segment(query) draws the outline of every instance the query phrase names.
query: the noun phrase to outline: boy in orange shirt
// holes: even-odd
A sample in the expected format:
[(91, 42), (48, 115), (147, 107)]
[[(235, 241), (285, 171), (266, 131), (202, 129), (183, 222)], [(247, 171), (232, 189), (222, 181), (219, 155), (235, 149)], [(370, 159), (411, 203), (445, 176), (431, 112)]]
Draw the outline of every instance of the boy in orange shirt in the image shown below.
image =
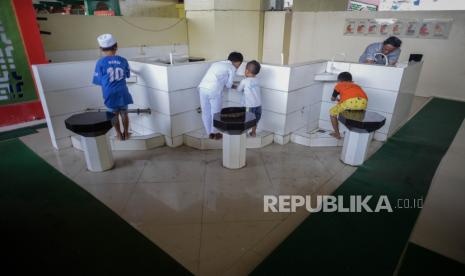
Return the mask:
[(352, 75), (348, 72), (343, 72), (338, 75), (338, 82), (334, 89), (331, 99), (333, 101), (335, 101), (339, 95), (339, 100), (337, 104), (330, 109), (330, 117), (334, 132), (330, 134), (335, 138), (340, 139), (341, 137), (338, 126), (338, 115), (342, 112), (346, 110), (366, 110), (367, 106), (368, 98), (366, 94), (361, 87), (356, 84), (352, 82)]

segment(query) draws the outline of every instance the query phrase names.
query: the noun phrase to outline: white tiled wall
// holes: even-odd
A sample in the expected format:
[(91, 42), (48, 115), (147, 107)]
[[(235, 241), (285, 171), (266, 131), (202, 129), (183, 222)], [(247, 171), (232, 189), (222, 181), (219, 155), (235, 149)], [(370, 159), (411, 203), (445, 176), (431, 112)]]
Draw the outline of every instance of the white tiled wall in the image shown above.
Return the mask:
[(103, 107), (103, 102), (102, 93), (100, 87), (94, 86), (87, 86), (89, 87), (77, 88), (72, 88), (63, 90), (47, 92), (46, 97), (49, 109), (49, 114), (54, 115), (52, 116), (67, 114), (75, 112), (82, 112), (86, 108), (96, 108)]
[(332, 73), (337, 74), (345, 71), (349, 71), (350, 65), (350, 63), (340, 62), (334, 61), (328, 61), (326, 65), (326, 71)]
[(310, 111), (308, 107), (306, 106), (300, 110), (290, 113), (289, 112), (286, 116), (286, 121), (285, 130), (284, 134), (289, 134), (294, 131), (298, 129), (307, 125)]
[(72, 133), (65, 128), (64, 120), (76, 113), (82, 112), (87, 108), (98, 108), (103, 107), (103, 101), (101, 92), (98, 87), (91, 84), (95, 64), (94, 60), (84, 62), (72, 62), (51, 64), (37, 65), (33, 65), (33, 72), (46, 118), (47, 123), (53, 146), (58, 149), (72, 145), (68, 140)]
[(392, 123), (389, 130), (389, 134), (393, 133), (404, 123), (405, 123), (408, 117), (417, 86), (423, 63), (418, 63), (410, 66), (405, 69), (404, 76), (402, 80), (395, 107), (393, 114)]
[[(348, 71), (352, 73), (355, 83), (359, 84), (367, 94), (368, 98), (368, 110), (378, 113), (386, 117), (386, 122), (385, 126), (375, 133), (375, 139), (381, 139), (386, 140), (388, 136), (392, 135), (402, 121), (407, 118), (410, 108), (421, 68), (421, 63), (411, 65), (406, 68), (389, 67), (338, 62), (334, 62), (333, 67), (328, 61), (327, 70), (332, 70), (337, 73), (344, 71)], [(329, 125), (329, 108), (337, 103), (330, 101), (335, 84), (334, 82), (326, 82), (323, 86), (323, 91), (319, 127), (324, 128)]]
[[(202, 128), (201, 116), (196, 110), (200, 106), (197, 88), (198, 84), (211, 63), (195, 63), (171, 66), (140, 63), (131, 61), (130, 66), (137, 76), (137, 82), (128, 85), (135, 104), (129, 108), (151, 108), (152, 114), (131, 115), (131, 124), (140, 132), (146, 134), (152, 132), (161, 133), (168, 137), (178, 137), (185, 133)], [(333, 104), (330, 99), (335, 83), (314, 82), (314, 75), (332, 67), (323, 62), (303, 64), (294, 67), (263, 65), (259, 77), (262, 93), (263, 116), (258, 127), (282, 136), (287, 135), (300, 128), (330, 128), (328, 110)], [(55, 146), (70, 144), (65, 139), (72, 134), (64, 128), (64, 120), (73, 113), (80, 112), (89, 107), (104, 107), (100, 89), (90, 83), (96, 61), (84, 61), (82, 62), (59, 63), (33, 66), (34, 72), (46, 115), (50, 133)], [(404, 69), (362, 65), (335, 62), (334, 67), (338, 70), (348, 70), (353, 73), (355, 81), (363, 86), (369, 97), (368, 110), (377, 112), (387, 118), (386, 125), (375, 134), (375, 138), (385, 138), (390, 134), (391, 120), (397, 125), (410, 105), (420, 68), (407, 68), (404, 76), (408, 81), (401, 78)], [(240, 106), (242, 94), (232, 90), (224, 92), (224, 106)], [(393, 113), (399, 112), (399, 117), (392, 118)], [(400, 97), (394, 89), (401, 89)]]
[[(311, 129), (316, 128), (318, 127), (318, 123), (321, 111), (321, 102), (317, 102), (309, 106), (309, 116), (308, 121), (309, 125), (315, 125), (315, 126), (310, 128)], [(316, 121), (316, 125), (315, 124)]]
[(36, 65), (39, 69), (40, 79), (43, 88), (47, 93), (53, 91), (87, 87), (91, 86), (92, 84), (93, 73), (95, 68), (95, 61), (87, 61), (83, 62), (77, 62), (55, 63), (40, 65)]
[[(195, 63), (184, 65), (170, 66), (147, 64), (130, 61), (130, 67), (137, 77), (137, 82), (127, 84), (135, 102), (129, 108), (151, 108), (152, 114), (131, 115), (131, 125), (141, 133), (148, 134), (148, 132), (159, 133), (169, 136), (177, 136), (201, 127), (201, 121), (196, 109), (200, 106), (197, 88), (201, 78), (209, 67), (209, 63)], [(77, 62), (54, 63), (34, 66), (35, 75), (49, 126), (49, 130), (55, 147), (59, 148), (58, 139), (69, 138), (72, 134), (64, 127), (64, 120), (75, 113), (82, 112), (87, 108), (104, 108), (101, 88), (91, 84), (94, 69), (95, 61), (81, 61)], [(71, 144), (61, 141), (62, 146)]]
[(286, 114), (287, 112), (287, 103), (288, 93), (283, 91), (269, 89), (267, 88), (261, 88), (262, 105), (263, 109), (282, 114)]
[[(149, 46), (143, 48), (139, 47), (118, 48), (118, 55), (122, 56), (128, 59), (136, 57), (146, 56), (155, 57), (168, 57), (170, 52), (174, 52), (178, 54), (188, 54), (188, 46), (184, 44), (180, 45)], [(78, 61), (95, 60), (101, 57), (101, 51), (97, 48), (94, 49), (82, 50), (52, 51), (47, 51), (47, 57), (53, 62), (61, 62)]]
[[(141, 122), (140, 124), (148, 128), (154, 128), (166, 136), (171, 137), (175, 137), (202, 127), (200, 114), (196, 111), (200, 104), (197, 87), (212, 62), (199, 62), (172, 66), (168, 65), (145, 64), (137, 62), (131, 62), (131, 66), (137, 75), (136, 91), (132, 91), (133, 95), (138, 90), (143, 92), (140, 97), (137, 97), (137, 103), (142, 106), (150, 106), (155, 112), (159, 112), (167, 116)], [(159, 128), (153, 126), (155, 123)]]
[(276, 90), (285, 91), (289, 91), (289, 80), (291, 71), (290, 67), (262, 64), (261, 71), (257, 77), (262, 87), (271, 89)]
[(174, 115), (171, 118), (171, 137), (175, 137), (203, 127), (201, 118), (201, 114), (194, 110)]
[(297, 90), (298, 89), (312, 85), (315, 81), (314, 82), (315, 75), (324, 72), (326, 66), (326, 62), (321, 62), (317, 63), (311, 63), (292, 66), (289, 78), (289, 91)]
[(137, 77), (137, 84), (159, 90), (165, 91), (169, 91), (168, 84), (168, 73), (167, 66), (163, 65), (155, 65), (151, 64), (132, 61), (129, 61), (129, 63), (131, 70)]
[(140, 108), (151, 108), (155, 112), (159, 112), (170, 116), (170, 104), (169, 93), (165, 91), (159, 90), (152, 88), (139, 84), (129, 84), (128, 87), (131, 95), (132, 95), (134, 103)]
[(318, 121), (319, 111), (319, 105), (321, 101), (323, 84), (314, 81), (314, 75), (325, 71), (326, 62), (313, 62), (289, 67), (266, 65), (263, 67), (267, 68), (267, 75), (260, 78), (260, 84), (262, 88), (262, 101), (263, 111), (261, 127), (278, 135), (287, 135), (300, 128), (306, 126), (316, 126)]
[(281, 113), (277, 113), (263, 109), (259, 127), (265, 130), (272, 132), (276, 134), (283, 135), (285, 134), (286, 116), (286, 115)]
[(322, 89), (323, 87), (321, 83), (312, 83), (311, 85), (300, 89), (288, 92), (287, 113), (292, 112), (299, 110), (304, 106), (308, 106), (317, 103), (321, 102), (322, 98)]
[(169, 93), (170, 109), (170, 114), (172, 115), (188, 111), (195, 110), (200, 107), (200, 102), (199, 95), (197, 87), (193, 87), (188, 89), (173, 91)]
[(212, 62), (198, 62), (194, 63), (183, 64), (175, 66), (167, 66), (169, 87), (168, 91), (174, 91), (197, 87), (210, 66)]
[(385, 90), (389, 90), (397, 92), (399, 90), (403, 72), (405, 69), (401, 68), (381, 66), (360, 64), (356, 64), (352, 63), (349, 70), (353, 77), (353, 81), (363, 87), (368, 88), (378, 89)]

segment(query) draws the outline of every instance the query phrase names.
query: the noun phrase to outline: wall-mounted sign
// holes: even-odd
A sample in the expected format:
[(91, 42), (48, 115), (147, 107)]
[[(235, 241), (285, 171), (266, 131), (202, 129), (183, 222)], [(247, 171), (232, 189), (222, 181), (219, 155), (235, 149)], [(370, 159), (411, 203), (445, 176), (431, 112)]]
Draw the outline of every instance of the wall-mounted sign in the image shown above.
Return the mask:
[(0, 1), (0, 87), (0, 105), (4, 105), (29, 101), (37, 99), (37, 97), (33, 83), (31, 74), (15, 16), (15, 14), (12, 10), (10, 1)]
[(384, 37), (392, 35), (402, 37), (420, 38), (439, 39), (446, 39), (448, 38), (453, 21), (452, 19), (425, 19), (421, 20), (415, 19), (391, 19), (387, 18), (373, 19), (346, 19), (344, 29), (344, 35), (373, 36), (380, 36)]
[(419, 34), (421, 37), (426, 38), (447, 39), (449, 35), (452, 20), (442, 19), (425, 19), (422, 23)]
[(390, 34), (397, 36), (402, 36), (404, 32), (405, 26), (404, 22), (402, 21), (397, 21), (396, 19), (396, 23), (395, 21), (392, 28), (392, 33)]
[(418, 20), (409, 20), (405, 22), (405, 30), (403, 34), (406, 37), (415, 37), (418, 35), (419, 25), (419, 24)]
[(354, 35), (357, 22), (356, 20), (347, 19), (346, 22), (344, 29), (344, 35)]
[(366, 19), (361, 19), (357, 21), (356, 30), (355, 34), (356, 33), (358, 35), (362, 35), (366, 34), (367, 30), (367, 26), (368, 22)]
[(349, 5), (348, 10), (351, 11), (377, 11), (378, 9), (379, 8), (375, 5), (365, 3), (357, 1), (351, 1), (353, 0), (349, 1)]
[(376, 19), (379, 25), (379, 35), (384, 36), (386, 36), (392, 33), (393, 33), (393, 27), (396, 22), (396, 20), (394, 19)]
[(380, 27), (380, 26), (377, 20), (368, 20), (367, 33), (367, 35), (374, 36), (379, 35)]

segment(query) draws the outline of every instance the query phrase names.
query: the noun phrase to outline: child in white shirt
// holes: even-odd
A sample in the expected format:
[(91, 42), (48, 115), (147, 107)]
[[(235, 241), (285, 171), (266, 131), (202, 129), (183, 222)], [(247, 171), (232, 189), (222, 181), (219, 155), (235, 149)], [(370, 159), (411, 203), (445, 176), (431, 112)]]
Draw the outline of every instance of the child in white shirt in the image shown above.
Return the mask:
[(233, 80), (236, 73), (237, 68), (242, 64), (243, 58), (242, 54), (237, 52), (233, 52), (229, 54), (227, 61), (220, 61), (212, 64), (199, 85), (200, 102), (202, 111), (202, 118), (205, 129), (210, 139), (214, 139), (218, 140), (222, 138), (222, 134), (217, 129), (213, 127), (213, 118), (214, 114), (220, 112), (222, 107), (222, 93), (224, 88), (231, 88), (233, 84)]
[[(259, 83), (256, 76), (260, 71), (261, 66), (257, 61), (253, 60), (248, 62), (246, 66), (245, 73), (246, 78), (241, 81), (237, 88), (238, 92), (244, 91), (244, 100), (245, 106), (249, 112), (255, 114), (257, 122), (257, 126), (261, 117), (262, 110), (261, 105), (261, 95)], [(250, 136), (256, 137), (256, 126), (254, 126), (250, 132)]]

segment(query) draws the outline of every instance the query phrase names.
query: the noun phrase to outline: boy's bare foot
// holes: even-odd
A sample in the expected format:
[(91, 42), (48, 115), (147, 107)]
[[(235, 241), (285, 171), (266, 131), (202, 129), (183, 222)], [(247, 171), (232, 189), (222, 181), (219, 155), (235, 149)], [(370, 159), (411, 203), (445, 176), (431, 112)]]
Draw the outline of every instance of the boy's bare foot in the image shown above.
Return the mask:
[(127, 132), (125, 132), (124, 135), (124, 140), (129, 140), (132, 134), (133, 133)]
[(121, 133), (117, 133), (115, 136), (116, 140), (121, 140), (119, 141), (124, 140), (123, 134)]
[(212, 133), (210, 134), (209, 135), (209, 139), (215, 139), (216, 137), (217, 136), (213, 133)]
[(330, 135), (337, 139), (341, 139), (341, 137), (339, 133), (333, 132), (331, 133), (330, 134)]
[(256, 132), (251, 132), (248, 134), (252, 137), (256, 137)]
[(216, 133), (215, 136), (215, 140), (221, 140), (223, 136), (221, 133)]

